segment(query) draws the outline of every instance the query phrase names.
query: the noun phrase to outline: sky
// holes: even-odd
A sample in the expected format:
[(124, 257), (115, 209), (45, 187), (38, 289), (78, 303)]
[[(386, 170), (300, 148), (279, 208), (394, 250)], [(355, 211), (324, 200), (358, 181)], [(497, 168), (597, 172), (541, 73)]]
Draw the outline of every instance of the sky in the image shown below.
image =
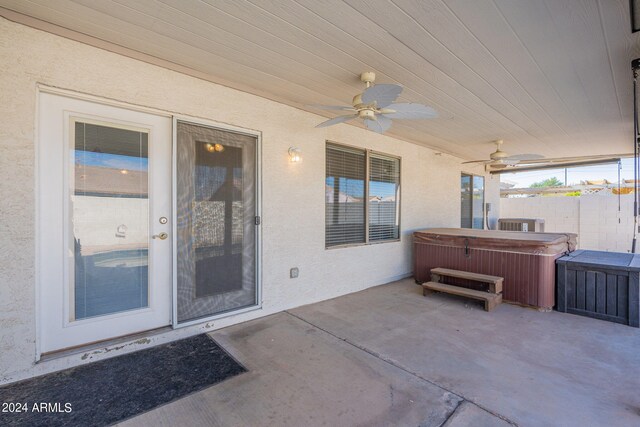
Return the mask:
[(79, 165), (92, 166), (140, 171), (146, 171), (148, 168), (148, 159), (145, 157), (138, 157), (104, 153), (92, 152), (79, 150), (75, 150), (75, 163)]
[[(583, 180), (597, 180), (606, 179), (613, 183), (618, 181), (618, 164), (607, 164), (584, 167), (567, 168), (567, 180), (569, 185), (578, 184)], [(522, 188), (528, 187), (532, 184), (550, 178), (555, 177), (564, 183), (565, 179), (565, 168), (560, 169), (547, 169), (529, 172), (507, 173), (500, 175), (501, 181), (508, 181), (516, 184), (515, 187)], [(633, 158), (622, 159), (621, 179), (633, 179), (634, 171)]]

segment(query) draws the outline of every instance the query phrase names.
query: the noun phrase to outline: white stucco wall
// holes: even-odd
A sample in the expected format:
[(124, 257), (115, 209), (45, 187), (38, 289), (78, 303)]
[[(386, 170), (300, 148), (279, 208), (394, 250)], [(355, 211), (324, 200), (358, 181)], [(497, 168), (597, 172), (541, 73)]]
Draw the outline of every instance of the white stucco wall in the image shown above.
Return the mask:
[[(412, 144), (347, 125), (314, 129), (322, 117), (259, 97), (201, 80), (24, 26), (0, 18), (0, 118), (0, 293), (0, 383), (58, 369), (101, 357), (107, 352), (98, 351), (34, 364), (36, 349), (35, 246), (35, 131), (38, 83), (183, 115), (198, 117), (261, 131), (263, 136), (262, 171), (263, 254), (262, 261), (263, 309), (168, 333), (165, 340), (231, 324), (359, 290), (411, 274), (411, 231), (427, 227), (457, 227), (460, 223), (460, 159)], [(324, 209), (325, 143), (326, 139), (373, 149), (402, 157), (401, 221), (402, 242), (329, 250), (324, 245)], [(487, 201), (494, 201), (493, 215), (497, 216), (498, 180), (487, 177)], [(304, 161), (294, 165), (288, 161), (287, 149), (291, 146), (301, 147)], [(300, 278), (289, 279), (290, 267), (300, 268)]]
[(576, 197), (545, 197), (501, 198), (501, 216), (507, 218), (511, 217), (522, 218), (543, 218), (545, 222), (545, 232), (570, 232), (578, 234), (578, 248), (583, 249), (622, 252), (630, 252), (632, 243), (634, 226), (633, 207), (633, 195), (612, 195), (593, 194)]
[(580, 231), (580, 197), (527, 197), (523, 198), (500, 198), (501, 208), (500, 212), (503, 218), (541, 218), (545, 220), (545, 232), (569, 232), (578, 234)]

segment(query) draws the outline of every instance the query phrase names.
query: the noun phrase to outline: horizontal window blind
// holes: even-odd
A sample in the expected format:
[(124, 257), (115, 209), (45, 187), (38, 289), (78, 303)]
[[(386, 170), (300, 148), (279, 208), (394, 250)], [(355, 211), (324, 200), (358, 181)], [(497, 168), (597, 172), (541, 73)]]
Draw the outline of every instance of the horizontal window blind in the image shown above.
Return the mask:
[(399, 239), (400, 159), (368, 151), (328, 143), (326, 149), (325, 213), (326, 247)]
[(325, 213), (326, 247), (348, 244), (365, 243), (365, 204), (366, 152), (330, 144), (328, 144), (326, 150)]
[(399, 239), (399, 208), (400, 170), (399, 172), (400, 163), (399, 159), (388, 157), (375, 153), (371, 153), (369, 157), (369, 218), (369, 241), (376, 241), (394, 239)]

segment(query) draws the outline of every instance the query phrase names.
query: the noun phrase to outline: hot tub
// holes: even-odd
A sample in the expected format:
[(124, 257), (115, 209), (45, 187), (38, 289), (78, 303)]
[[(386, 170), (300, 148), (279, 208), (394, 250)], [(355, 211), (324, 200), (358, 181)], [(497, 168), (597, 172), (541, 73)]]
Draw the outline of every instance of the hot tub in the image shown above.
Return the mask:
[[(555, 263), (556, 259), (574, 250), (576, 245), (576, 235), (571, 233), (541, 233), (445, 228), (438, 228), (414, 232), (414, 275), (417, 283), (423, 283), (430, 280), (430, 269), (440, 267), (503, 277), (503, 300), (548, 310), (552, 309), (555, 303)], [(454, 284), (480, 289), (479, 285), (469, 282), (461, 281)]]

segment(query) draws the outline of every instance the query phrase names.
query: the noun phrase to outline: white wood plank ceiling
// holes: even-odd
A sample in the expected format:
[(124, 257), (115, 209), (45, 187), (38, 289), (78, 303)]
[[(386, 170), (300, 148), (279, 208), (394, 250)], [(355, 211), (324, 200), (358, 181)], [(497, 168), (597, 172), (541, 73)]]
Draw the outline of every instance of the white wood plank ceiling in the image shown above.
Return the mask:
[(223, 83), (332, 118), (334, 113), (310, 109), (309, 104), (349, 104), (353, 95), (364, 89), (357, 76), (363, 71), (376, 71), (378, 81), (404, 85), (403, 102), (421, 102), (437, 109), (441, 116), (436, 120), (396, 121), (387, 134), (467, 158), (484, 158), (495, 149), (490, 140), (501, 138), (507, 142), (503, 148), (511, 154), (534, 152), (550, 157), (632, 153), (632, 75), (629, 61), (640, 56), (640, 33), (631, 34), (628, 0), (271, 0), (0, 0), (1, 7), (192, 69)]

